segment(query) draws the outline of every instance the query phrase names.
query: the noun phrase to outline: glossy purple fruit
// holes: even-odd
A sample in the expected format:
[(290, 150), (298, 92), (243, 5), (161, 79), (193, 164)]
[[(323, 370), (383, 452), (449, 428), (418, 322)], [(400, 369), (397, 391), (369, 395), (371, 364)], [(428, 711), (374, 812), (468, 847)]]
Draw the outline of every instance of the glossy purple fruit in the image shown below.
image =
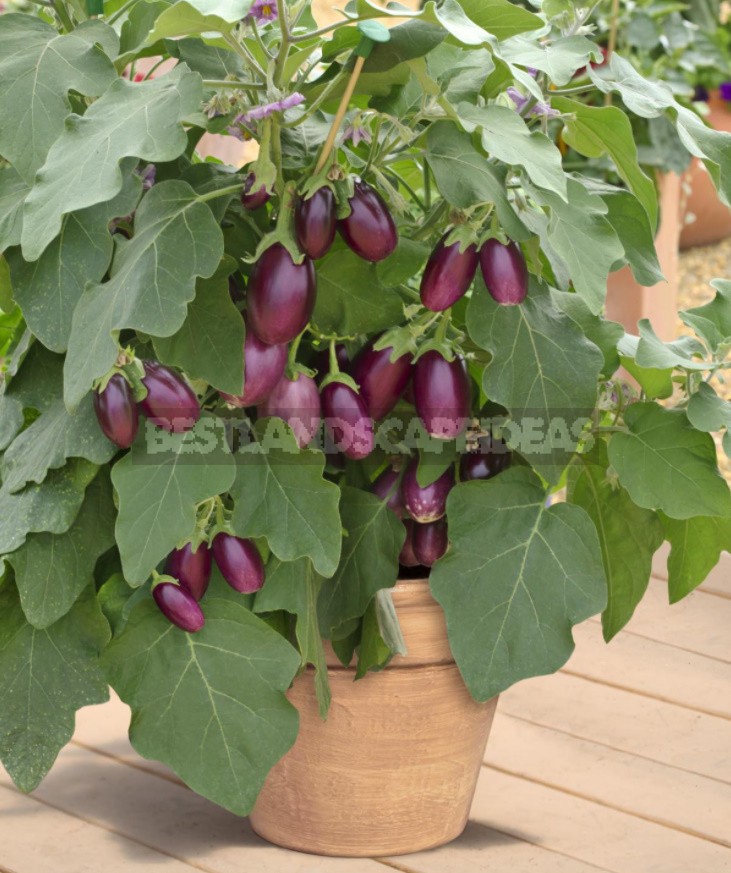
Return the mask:
[(388, 507), (401, 519), (404, 514), (404, 510), (399, 483), (400, 472), (391, 468), (387, 468), (376, 480), (372, 486), (372, 492), (382, 500), (387, 500)]
[(518, 305), (527, 297), (528, 283), (528, 272), (525, 259), (520, 248), (513, 240), (504, 245), (494, 238), (484, 243), (480, 251), (480, 265), (487, 290), (498, 303), (505, 305)]
[(421, 285), (421, 301), (426, 308), (435, 312), (446, 310), (464, 296), (473, 280), (480, 259), (475, 245), (470, 245), (461, 253), (459, 241), (449, 246), (445, 245), (446, 234), (439, 242), (431, 254), (423, 274)]
[(465, 360), (457, 355), (451, 363), (435, 350), (429, 350), (416, 362), (413, 379), (415, 408), (430, 435), (443, 439), (454, 439), (465, 430), (469, 421), (471, 402), (471, 386)]
[(420, 486), (417, 479), (418, 459), (413, 459), (407, 468), (402, 479), (401, 490), (403, 506), (413, 520), (422, 524), (438, 520), (445, 514), (447, 498), (455, 482), (454, 471), (452, 467), (447, 470), (433, 483), (424, 487)]
[(101, 429), (108, 439), (119, 447), (125, 449), (130, 447), (134, 441), (138, 430), (138, 418), (139, 412), (131, 387), (125, 378), (119, 373), (115, 373), (109, 380), (103, 392), (94, 392), (93, 399), (95, 413)]
[(359, 460), (368, 456), (374, 449), (374, 434), (373, 423), (363, 398), (347, 385), (339, 382), (331, 382), (321, 390), (321, 399), (325, 426), (333, 441), (334, 445), (348, 457), (354, 460)]
[(398, 232), (392, 216), (386, 204), (378, 192), (365, 182), (356, 181), (354, 195), (350, 200), (351, 214), (338, 222), (338, 229), (343, 239), (350, 248), (363, 259), (373, 262), (381, 261), (394, 252), (398, 242)]
[(174, 577), (198, 602), (202, 599), (209, 585), (211, 572), (211, 552), (205, 544), (200, 544), (194, 553), (190, 542), (181, 548), (170, 553), (165, 566), (165, 574)]
[(403, 567), (411, 568), (419, 566), (419, 562), (414, 553), (413, 544), (413, 539), (415, 524), (412, 520), (407, 519), (403, 521), (406, 529), (406, 537), (401, 551), (399, 557), (399, 564)]
[(415, 524), (413, 535), (413, 550), (415, 558), (425, 567), (430, 567), (446, 553), (448, 545), (447, 523), (445, 517), (427, 524)]
[(153, 424), (175, 433), (181, 433), (192, 428), (201, 416), (200, 404), (194, 392), (178, 373), (155, 361), (144, 361), (145, 374), (142, 381), (148, 392), (146, 397), (139, 404), (140, 410)]
[(308, 323), (314, 307), (316, 294), (316, 280), (314, 266), (310, 258), (305, 258), (302, 264), (294, 264), (289, 252), (278, 242), (264, 252), (254, 266), (248, 286), (248, 319), (252, 329), (262, 342), (272, 345), (287, 343), (299, 335)]
[(287, 365), (288, 351), (286, 344), (269, 345), (261, 341), (252, 330), (247, 328), (244, 349), (244, 393), (238, 397), (222, 392), (221, 396), (230, 404), (240, 408), (256, 405), (264, 401), (283, 377)]
[(197, 601), (189, 591), (182, 587), (170, 582), (161, 582), (153, 588), (153, 597), (160, 610), (169, 621), (181, 629), (190, 633), (195, 633), (201, 630), (205, 623), (204, 615)]
[(212, 545), (213, 554), (217, 565), (227, 583), (235, 590), (242, 593), (254, 593), (263, 587), (265, 575), (264, 566), (258, 550), (252, 541), (221, 532), (215, 538)]
[(474, 450), (462, 455), (460, 462), (460, 477), (461, 481), (488, 480), (509, 467), (512, 459), (511, 453), (502, 439), (493, 440), (490, 436), (480, 438), (478, 447)]
[(327, 187), (321, 187), (308, 199), (301, 198), (297, 205), (295, 213), (295, 229), (298, 242), (301, 249), (307, 256), (314, 260), (321, 258), (329, 251), (335, 238), (336, 226), (336, 204), (334, 195), (331, 189)]
[(372, 418), (377, 421), (383, 418), (391, 412), (401, 397), (411, 378), (413, 369), (410, 354), (402, 355), (392, 362), (391, 357), (394, 348), (389, 347), (376, 351), (370, 341), (355, 359), (351, 372), (360, 389), (368, 410)]
[(278, 417), (287, 423), (293, 431), (298, 444), (301, 448), (310, 443), (317, 433), (321, 420), (321, 402), (318, 387), (314, 380), (306, 375), (300, 373), (295, 381), (291, 380), (285, 375), (258, 409), (260, 417)]
[(270, 195), (264, 186), (257, 186), (254, 174), (252, 173), (246, 179), (241, 195), (241, 203), (246, 210), (252, 211), (260, 208), (266, 204), (270, 199)]

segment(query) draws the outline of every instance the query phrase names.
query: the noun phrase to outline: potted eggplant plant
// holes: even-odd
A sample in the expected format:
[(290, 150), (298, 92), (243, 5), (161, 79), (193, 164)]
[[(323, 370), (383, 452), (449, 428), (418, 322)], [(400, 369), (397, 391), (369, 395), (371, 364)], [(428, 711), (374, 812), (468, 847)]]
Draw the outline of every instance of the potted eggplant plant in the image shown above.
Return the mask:
[[(575, 73), (637, 114), (664, 120), (729, 194), (728, 136), (710, 130), (661, 83), (648, 81), (617, 53), (604, 68), (585, 13), (557, 32), (561, 2), (538, 14), (504, 0), (443, 0), (420, 11), (353, 0), (337, 23), (317, 26), (308, 0), (136, 0), (101, 3), (55, 0), (34, 12), (0, 15), (0, 355), (3, 361), (0, 411), (0, 759), (20, 789), (34, 790), (72, 735), (76, 709), (106, 700), (109, 686), (131, 707), (130, 741), (141, 755), (164, 762), (197, 793), (252, 821), (259, 833), (282, 845), (329, 854), (394, 854), (449, 841), (463, 828), (498, 694), (518, 680), (559, 670), (573, 651), (572, 626), (601, 611), (607, 641), (629, 621), (649, 582), (652, 554), (668, 539), (670, 600), (677, 601), (699, 585), (731, 541), (731, 494), (719, 472), (712, 433), (728, 426), (731, 408), (712, 387), (729, 364), (731, 284), (718, 281), (716, 300), (683, 316), (698, 336), (664, 344), (646, 322), (635, 337), (602, 316), (608, 275), (625, 264), (642, 278), (658, 271), (653, 239), (659, 213), (655, 185), (639, 166), (631, 121), (621, 108), (584, 105)], [(206, 132), (255, 143), (257, 157), (241, 168), (198, 156), (196, 146)], [(556, 128), (579, 154), (611, 160), (622, 186), (564, 167)], [(158, 57), (142, 76), (132, 75), (137, 60)], [(637, 380), (631, 388), (615, 376), (621, 364)]]

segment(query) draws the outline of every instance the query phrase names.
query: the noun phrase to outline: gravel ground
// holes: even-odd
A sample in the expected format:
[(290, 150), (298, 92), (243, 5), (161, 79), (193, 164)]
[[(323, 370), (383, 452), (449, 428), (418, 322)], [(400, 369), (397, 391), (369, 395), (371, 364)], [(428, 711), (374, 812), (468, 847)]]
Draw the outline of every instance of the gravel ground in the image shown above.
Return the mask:
[[(719, 278), (731, 279), (731, 238), (716, 245), (692, 249), (680, 254), (680, 284), (679, 309), (685, 309), (704, 304), (713, 298), (715, 292), (709, 284), (712, 279)], [(719, 459), (722, 470), (727, 479), (731, 484), (731, 462), (720, 447), (720, 440), (716, 440), (719, 444)], [(714, 386), (719, 394), (731, 400), (731, 379), (724, 383), (714, 379)], [(684, 332), (688, 332), (687, 328), (679, 322), (679, 328)]]

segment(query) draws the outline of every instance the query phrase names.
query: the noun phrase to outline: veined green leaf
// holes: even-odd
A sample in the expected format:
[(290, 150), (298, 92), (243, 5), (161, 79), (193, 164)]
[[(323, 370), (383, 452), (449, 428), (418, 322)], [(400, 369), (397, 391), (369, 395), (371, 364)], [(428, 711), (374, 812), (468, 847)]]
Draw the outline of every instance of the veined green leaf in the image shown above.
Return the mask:
[(660, 512), (665, 534), (672, 547), (667, 562), (669, 599), (671, 603), (676, 603), (698, 587), (718, 563), (722, 552), (731, 552), (731, 519), (701, 516), (683, 520), (672, 519)]

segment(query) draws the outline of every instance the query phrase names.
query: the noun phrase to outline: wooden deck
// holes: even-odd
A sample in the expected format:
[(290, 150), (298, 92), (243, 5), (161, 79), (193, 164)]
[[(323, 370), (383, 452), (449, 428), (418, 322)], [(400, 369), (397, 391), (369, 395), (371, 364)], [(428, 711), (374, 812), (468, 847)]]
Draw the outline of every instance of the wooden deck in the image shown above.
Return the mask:
[(407, 857), (360, 860), (323, 859), (276, 849), (257, 838), (246, 823), (191, 793), (161, 766), (138, 758), (126, 741), (127, 712), (119, 701), (80, 712), (74, 741), (62, 753), (50, 776), (31, 798), (17, 792), (4, 772), (0, 770), (0, 873), (128, 873), (135, 870), (168, 873), (387, 873), (388, 868), (413, 873), (597, 873), (723, 873), (731, 870), (731, 556), (727, 558), (701, 590), (676, 607), (667, 607), (661, 560), (647, 598), (627, 630), (606, 648), (594, 619), (577, 629), (577, 654), (560, 674), (521, 683), (502, 696), (469, 825), (463, 837), (448, 847)]

